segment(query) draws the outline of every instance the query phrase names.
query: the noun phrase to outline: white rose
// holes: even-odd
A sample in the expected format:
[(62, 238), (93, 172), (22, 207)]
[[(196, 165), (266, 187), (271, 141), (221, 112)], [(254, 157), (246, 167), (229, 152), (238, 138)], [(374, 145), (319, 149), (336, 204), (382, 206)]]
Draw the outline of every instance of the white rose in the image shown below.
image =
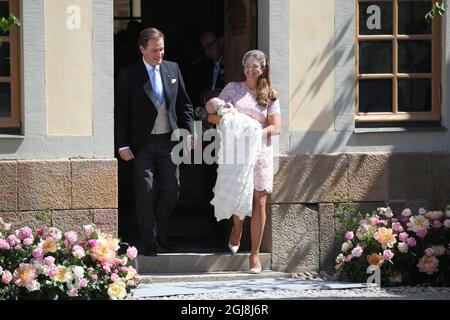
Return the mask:
[(348, 250), (352, 249), (353, 247), (353, 245), (351, 241), (346, 241), (348, 242), (343, 243), (341, 249), (341, 251), (345, 253), (349, 251)]
[(408, 244), (404, 242), (400, 242), (397, 247), (398, 247), (398, 250), (402, 253), (407, 253), (409, 248)]

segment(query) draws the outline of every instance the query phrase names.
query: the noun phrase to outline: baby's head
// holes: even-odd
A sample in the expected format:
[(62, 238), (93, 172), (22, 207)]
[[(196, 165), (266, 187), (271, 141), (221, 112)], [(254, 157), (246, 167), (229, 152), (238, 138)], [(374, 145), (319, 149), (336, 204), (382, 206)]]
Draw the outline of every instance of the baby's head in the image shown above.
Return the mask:
[(206, 105), (206, 109), (208, 113), (216, 113), (219, 107), (225, 105), (225, 101), (219, 98), (216, 97), (209, 100)]

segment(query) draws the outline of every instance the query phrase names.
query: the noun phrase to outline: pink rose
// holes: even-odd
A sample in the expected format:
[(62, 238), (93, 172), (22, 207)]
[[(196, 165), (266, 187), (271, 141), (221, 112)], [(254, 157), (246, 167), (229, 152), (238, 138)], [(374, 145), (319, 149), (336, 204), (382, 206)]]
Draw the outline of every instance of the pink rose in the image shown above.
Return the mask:
[(73, 288), (69, 290), (68, 295), (72, 297), (74, 297), (78, 296), (78, 290), (75, 288)]
[(27, 238), (33, 238), (32, 230), (28, 227), (24, 227), (16, 231), (16, 236), (21, 240), (23, 240)]
[(97, 245), (97, 240), (93, 239), (92, 239), (88, 241), (90, 247), (93, 247)]
[(442, 227), (443, 226), (442, 222), (438, 220), (434, 220), (432, 224), (432, 226), (433, 228), (438, 229)]
[(70, 232), (66, 232), (64, 236), (65, 236), (65, 239), (67, 239), (72, 247), (76, 242), (77, 240), (77, 236), (76, 232), (72, 231), (68, 231)]
[(0, 249), (7, 250), (9, 250), (11, 248), (9, 243), (7, 241), (0, 239)]
[(428, 248), (424, 250), (426, 251), (425, 252), (426, 256), (430, 257), (431, 256), (433, 255), (433, 250), (432, 248)]
[(45, 229), (42, 227), (38, 227), (36, 231), (37, 231), (37, 234), (41, 237), (43, 237), (45, 234)]
[(29, 245), (33, 244), (34, 240), (34, 238), (25, 238), (23, 241), (24, 246), (31, 246)]
[(383, 258), (386, 260), (390, 260), (394, 257), (394, 253), (390, 250), (389, 249), (385, 249), (383, 252)]
[(411, 237), (406, 240), (407, 244), (411, 247), (414, 247), (416, 244), (416, 240), (413, 238)]
[(422, 229), (418, 231), (417, 230), (416, 234), (418, 237), (423, 238), (425, 237), (427, 233), (427, 229)]
[(408, 208), (407, 208), (403, 210), (401, 215), (405, 217), (407, 217), (411, 216), (411, 210)]
[(404, 230), (400, 223), (398, 222), (394, 222), (392, 225), (392, 229), (397, 232), (403, 232)]
[(55, 261), (55, 258), (52, 256), (48, 256), (44, 258), (45, 264), (48, 266), (53, 266)]
[(48, 272), (48, 276), (51, 278), (54, 278), (58, 273), (58, 269), (55, 267), (51, 267), (53, 268), (50, 268)]
[(82, 278), (79, 280), (79, 284), (81, 288), (84, 288), (88, 286), (88, 280), (84, 278)]
[(2, 281), (4, 284), (8, 284), (10, 283), (12, 279), (12, 275), (10, 271), (6, 270), (4, 271), (3, 272), (2, 277)]
[(425, 217), (430, 220), (440, 220), (444, 215), (445, 214), (441, 211), (430, 211), (425, 214)]
[(419, 261), (417, 265), (418, 269), (419, 267), (419, 272), (424, 272), (428, 274), (433, 274), (433, 273), (438, 271), (439, 261), (436, 257), (432, 256), (423, 256)]
[[(127, 250), (127, 254), (128, 258), (133, 259), (135, 259), (136, 258), (138, 253), (137, 249), (133, 246), (134, 247), (129, 247)], [(353, 232), (350, 231), (349, 230), (346, 234), (346, 239), (350, 240), (347, 238), (347, 233), (349, 233), (350, 232), (351, 234), (352, 239), (353, 237)]]
[(120, 278), (117, 273), (112, 273), (111, 276), (111, 281), (115, 282), (119, 280)]
[(32, 252), (32, 256), (37, 259), (42, 259), (44, 255), (44, 253), (42, 249), (42, 248), (39, 247), (35, 249)]
[(405, 232), (403, 232), (399, 234), (399, 240), (402, 241), (407, 241), (407, 240), (409, 237), (409, 235)]

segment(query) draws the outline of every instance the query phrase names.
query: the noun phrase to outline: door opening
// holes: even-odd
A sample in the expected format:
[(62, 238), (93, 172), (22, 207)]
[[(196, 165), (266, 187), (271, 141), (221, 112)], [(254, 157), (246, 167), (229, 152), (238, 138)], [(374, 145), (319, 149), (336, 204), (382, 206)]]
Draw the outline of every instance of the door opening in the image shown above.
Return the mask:
[[(141, 58), (137, 43), (137, 37), (143, 28), (153, 26), (165, 32), (165, 59), (178, 62), (188, 91), (195, 108), (200, 104), (196, 90), (196, 78), (192, 76), (194, 66), (205, 58), (204, 49), (201, 45), (200, 36), (205, 29), (213, 30), (219, 35), (224, 37), (225, 69), (225, 80), (239, 80), (240, 58), (245, 51), (254, 48), (256, 41), (255, 12), (257, 0), (245, 1), (223, 0), (202, 0), (181, 2), (176, 0), (152, 1), (114, 0), (114, 16), (115, 22), (114, 53), (115, 75), (117, 75), (120, 68)], [(214, 216), (214, 208), (209, 204), (213, 196), (217, 165), (200, 164), (180, 164), (180, 191), (179, 200), (170, 221), (169, 235), (178, 246), (180, 252), (214, 252), (227, 251), (228, 236), (232, 225), (231, 220), (217, 222)], [(137, 223), (134, 211), (134, 200), (131, 164), (123, 161), (116, 155), (118, 160), (119, 198), (119, 237), (132, 244), (139, 240)], [(249, 250), (249, 231), (245, 230), (241, 244), (242, 250)], [(203, 147), (208, 145), (203, 141)]]

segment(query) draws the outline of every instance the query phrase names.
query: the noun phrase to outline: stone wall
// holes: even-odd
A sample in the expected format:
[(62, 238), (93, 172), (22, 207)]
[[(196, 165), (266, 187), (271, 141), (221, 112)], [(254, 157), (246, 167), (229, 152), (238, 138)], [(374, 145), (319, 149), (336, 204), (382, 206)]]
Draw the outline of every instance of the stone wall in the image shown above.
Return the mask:
[(306, 155), (290, 155), (281, 157), (278, 171), (275, 176), (274, 190), (268, 205), (268, 227), (265, 233), (262, 249), (272, 253), (272, 269), (292, 272), (312, 270), (326, 270), (334, 267), (334, 259), (340, 246), (334, 237), (336, 226), (333, 216), (336, 203), (350, 201), (362, 212), (369, 212), (381, 206), (389, 206), (397, 211), (407, 207), (416, 210), (421, 207), (429, 209), (445, 208), (450, 202), (450, 155), (441, 153), (402, 153), (396, 154), (374, 153), (370, 154)]
[[(95, 223), (100, 230), (117, 235), (118, 227), (117, 204), (117, 163), (115, 159), (71, 159), (69, 160), (50, 160), (46, 161), (34, 160), (0, 161), (0, 215), (5, 221), (13, 223), (13, 228), (19, 228), (25, 226), (36, 227), (40, 225), (58, 227), (65, 231), (72, 230), (82, 232), (82, 225)], [(41, 214), (46, 209), (50, 209), (51, 214)]]

